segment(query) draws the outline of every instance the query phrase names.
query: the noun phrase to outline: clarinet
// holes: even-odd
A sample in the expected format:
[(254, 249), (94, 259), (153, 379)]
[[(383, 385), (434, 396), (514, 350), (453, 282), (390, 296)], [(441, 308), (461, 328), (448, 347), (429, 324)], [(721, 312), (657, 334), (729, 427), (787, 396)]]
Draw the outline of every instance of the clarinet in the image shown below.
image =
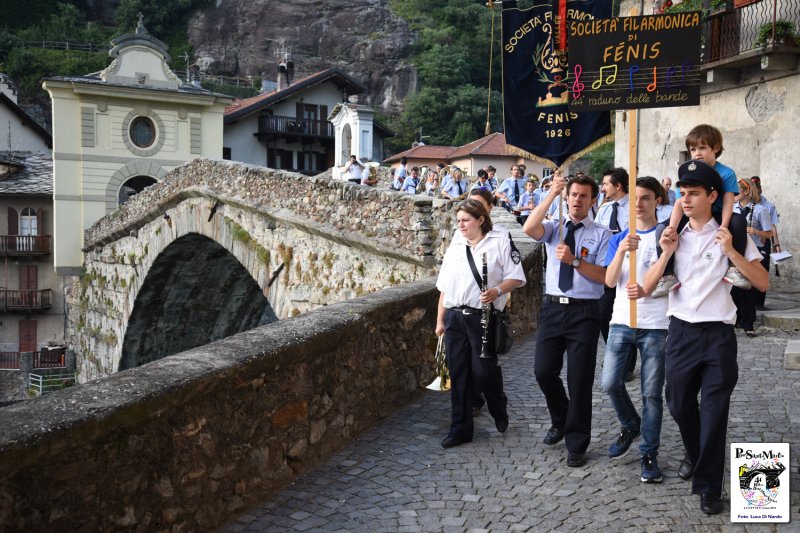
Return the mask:
[[(490, 358), (491, 356), (488, 352), (488, 336), (492, 305), (490, 302), (482, 304), (482, 315), (481, 319), (482, 333), (482, 348), (480, 358)], [(487, 253), (485, 251), (482, 255), (482, 281), (481, 292), (485, 293), (488, 289)]]

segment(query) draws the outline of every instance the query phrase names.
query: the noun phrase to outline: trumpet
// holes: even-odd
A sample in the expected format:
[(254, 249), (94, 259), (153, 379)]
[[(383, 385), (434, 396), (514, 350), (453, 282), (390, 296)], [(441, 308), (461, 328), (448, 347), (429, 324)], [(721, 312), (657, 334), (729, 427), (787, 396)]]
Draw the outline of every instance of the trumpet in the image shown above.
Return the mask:
[(433, 382), (426, 387), (431, 390), (440, 391), (446, 391), (450, 390), (450, 380), (449, 373), (446, 362), (444, 342), (444, 335), (442, 335), (438, 338), (438, 342), (434, 361), (436, 377)]

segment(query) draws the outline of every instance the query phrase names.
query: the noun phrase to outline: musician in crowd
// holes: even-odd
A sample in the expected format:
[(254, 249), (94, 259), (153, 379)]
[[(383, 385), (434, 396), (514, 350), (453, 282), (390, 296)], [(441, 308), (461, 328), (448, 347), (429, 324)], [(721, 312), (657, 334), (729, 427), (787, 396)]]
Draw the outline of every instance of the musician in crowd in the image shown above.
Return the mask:
[[(552, 423), (543, 440), (546, 445), (553, 445), (565, 438), (568, 452), (566, 464), (570, 467), (580, 467), (586, 463), (586, 453), (591, 437), (592, 394), (596, 362), (597, 342), (600, 330), (599, 303), (605, 283), (605, 262), (611, 231), (594, 223), (589, 213), (598, 192), (598, 184), (592, 179), (585, 176), (567, 182), (563, 174), (557, 173), (548, 194), (533, 211), (523, 227), (525, 233), (538, 242), (545, 243), (547, 255), (546, 282), (535, 349), (534, 374), (545, 397)], [(566, 188), (568, 201), (568, 211), (563, 220), (545, 220), (545, 215), (550, 206), (559, 199)], [(565, 350), (567, 355), (567, 368), (568, 397), (560, 374), (563, 366)]]
[(536, 207), (536, 197), (534, 193), (536, 186), (536, 181), (533, 179), (527, 179), (525, 192), (521, 196), (517, 206), (513, 213), (516, 217), (519, 224), (523, 226), (531, 212)]
[[(740, 191), (733, 206), (734, 212), (743, 215), (747, 224), (747, 233), (763, 255), (764, 241), (772, 237), (773, 231), (771, 216), (768, 209), (760, 203), (761, 199), (757, 188), (752, 180), (747, 178), (741, 178), (738, 183)], [(748, 337), (757, 337), (754, 327), (756, 316), (756, 309), (759, 293), (758, 289), (752, 287), (748, 289), (733, 287), (730, 294), (737, 308), (737, 316), (735, 326), (743, 329)]]
[(459, 199), (467, 193), (469, 185), (463, 176), (463, 172), (457, 167), (451, 167), (451, 171), (452, 179), (446, 184), (442, 186), (441, 193), (442, 197), (453, 200)]
[(392, 186), (392, 189), (399, 191), (402, 187), (407, 175), (407, 158), (402, 156), (400, 166), (394, 170)]
[(511, 168), (512, 176), (504, 180), (500, 186), (495, 192), (495, 196), (500, 200), (503, 207), (510, 211), (516, 206), (521, 196), (525, 189), (525, 180), (523, 172), (520, 166), (515, 164)]
[(360, 184), (366, 186), (375, 186), (378, 182), (376, 169), (378, 165), (377, 163), (367, 162), (365, 164), (361, 174), (361, 179)]
[(348, 181), (352, 183), (359, 184), (361, 183), (361, 177), (362, 171), (365, 167), (358, 159), (355, 155), (351, 155), (348, 161), (345, 165), (344, 169), (344, 173), (348, 175)]
[(412, 194), (416, 194), (420, 181), (419, 175), (420, 171), (418, 167), (414, 166), (411, 170), (409, 175), (404, 181), (400, 188), (401, 192)]
[(439, 186), (439, 179), (437, 171), (433, 169), (428, 171), (425, 183), (425, 194), (431, 197), (435, 196), (438, 190)]
[[(451, 243), (444, 257), (437, 281), (437, 287), (440, 292), (436, 328), (436, 335), (445, 335), (445, 346), (448, 369), (451, 380), (451, 424), (448, 434), (441, 442), (442, 447), (448, 448), (472, 441), (474, 430), (472, 412), (473, 374), (477, 376), (497, 430), (502, 433), (508, 429), (507, 398), (504, 392), (502, 375), (494, 348), (494, 337), (492, 323), (482, 327), (482, 315), (489, 310), (483, 307), (490, 305), (499, 310), (504, 308), (510, 291), (525, 284), (525, 277), (518, 255), (514, 255), (509, 240), (492, 232), (493, 226), (487, 210), (479, 200), (467, 199), (456, 210), (457, 227), (464, 241)], [(484, 257), (486, 266), (485, 281), (481, 275)], [(481, 285), (488, 287), (482, 291)]]
[(494, 188), (491, 183), (488, 177), (488, 173), (485, 169), (480, 169), (477, 174), (479, 179), (470, 187), (470, 192), (476, 189), (485, 189), (491, 192)]
[(496, 175), (496, 168), (490, 165), (486, 169), (488, 175), (488, 179), (492, 186), (493, 191), (497, 189), (499, 185)]
[[(762, 265), (768, 273), (770, 269), (770, 255), (773, 251), (777, 253), (782, 251), (778, 232), (779, 214), (776, 207), (772, 202), (768, 201), (762, 191), (761, 178), (758, 176), (752, 176), (751, 179), (762, 200), (757, 203), (769, 211), (773, 234), (772, 237), (764, 240), (763, 245), (759, 250), (764, 258), (762, 261)], [(757, 310), (765, 310), (765, 305), (766, 291), (759, 291), (756, 306)], [(776, 263), (775, 270), (778, 276), (778, 268)]]
[[(623, 168), (605, 169), (601, 189), (605, 195), (605, 201), (597, 210), (595, 222), (607, 228), (615, 235), (629, 229), (629, 173)], [(617, 290), (613, 287), (606, 287), (600, 302), (601, 316), (601, 334), (606, 344), (608, 341), (609, 328)], [(634, 378), (634, 373), (636, 362), (636, 346), (631, 342), (629, 358), (626, 367), (625, 380), (631, 382)]]

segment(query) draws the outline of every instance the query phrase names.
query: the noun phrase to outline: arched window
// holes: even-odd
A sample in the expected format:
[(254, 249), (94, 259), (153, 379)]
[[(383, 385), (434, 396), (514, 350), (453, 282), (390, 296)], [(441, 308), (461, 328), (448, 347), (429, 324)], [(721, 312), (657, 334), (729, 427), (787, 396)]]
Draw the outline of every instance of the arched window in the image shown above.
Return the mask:
[(133, 196), (137, 194), (147, 187), (158, 182), (154, 178), (147, 176), (136, 176), (129, 179), (123, 183), (119, 191), (118, 198), (118, 204), (121, 205), (128, 201)]

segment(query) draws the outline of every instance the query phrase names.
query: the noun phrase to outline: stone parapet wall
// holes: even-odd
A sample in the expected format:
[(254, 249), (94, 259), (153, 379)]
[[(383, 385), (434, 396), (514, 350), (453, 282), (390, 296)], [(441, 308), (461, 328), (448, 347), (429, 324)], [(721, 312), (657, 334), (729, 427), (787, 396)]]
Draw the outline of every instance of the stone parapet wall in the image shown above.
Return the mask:
[(209, 530), (229, 516), (291, 481), (379, 420), (419, 395), (423, 385), (431, 381), (437, 294), (430, 279), (390, 289), (256, 329), (84, 385), (4, 408), (0, 439), (0, 530), (42, 531)]
[(344, 239), (371, 240), (377, 246), (434, 264), (434, 256), (440, 253), (441, 235), (449, 229), (448, 216), (438, 216), (448, 210), (449, 202), (422, 196), (410, 195), (374, 187), (365, 187), (322, 177), (309, 177), (294, 173), (219, 160), (198, 159), (172, 170), (161, 182), (142, 191), (113, 213), (103, 218), (84, 232), (85, 249), (104, 244), (127, 234), (149, 220), (162, 215), (166, 207), (182, 200), (187, 189), (202, 188), (219, 197), (233, 199), (261, 210), (289, 212), (299, 221), (316, 226), (329, 233), (339, 233)]

